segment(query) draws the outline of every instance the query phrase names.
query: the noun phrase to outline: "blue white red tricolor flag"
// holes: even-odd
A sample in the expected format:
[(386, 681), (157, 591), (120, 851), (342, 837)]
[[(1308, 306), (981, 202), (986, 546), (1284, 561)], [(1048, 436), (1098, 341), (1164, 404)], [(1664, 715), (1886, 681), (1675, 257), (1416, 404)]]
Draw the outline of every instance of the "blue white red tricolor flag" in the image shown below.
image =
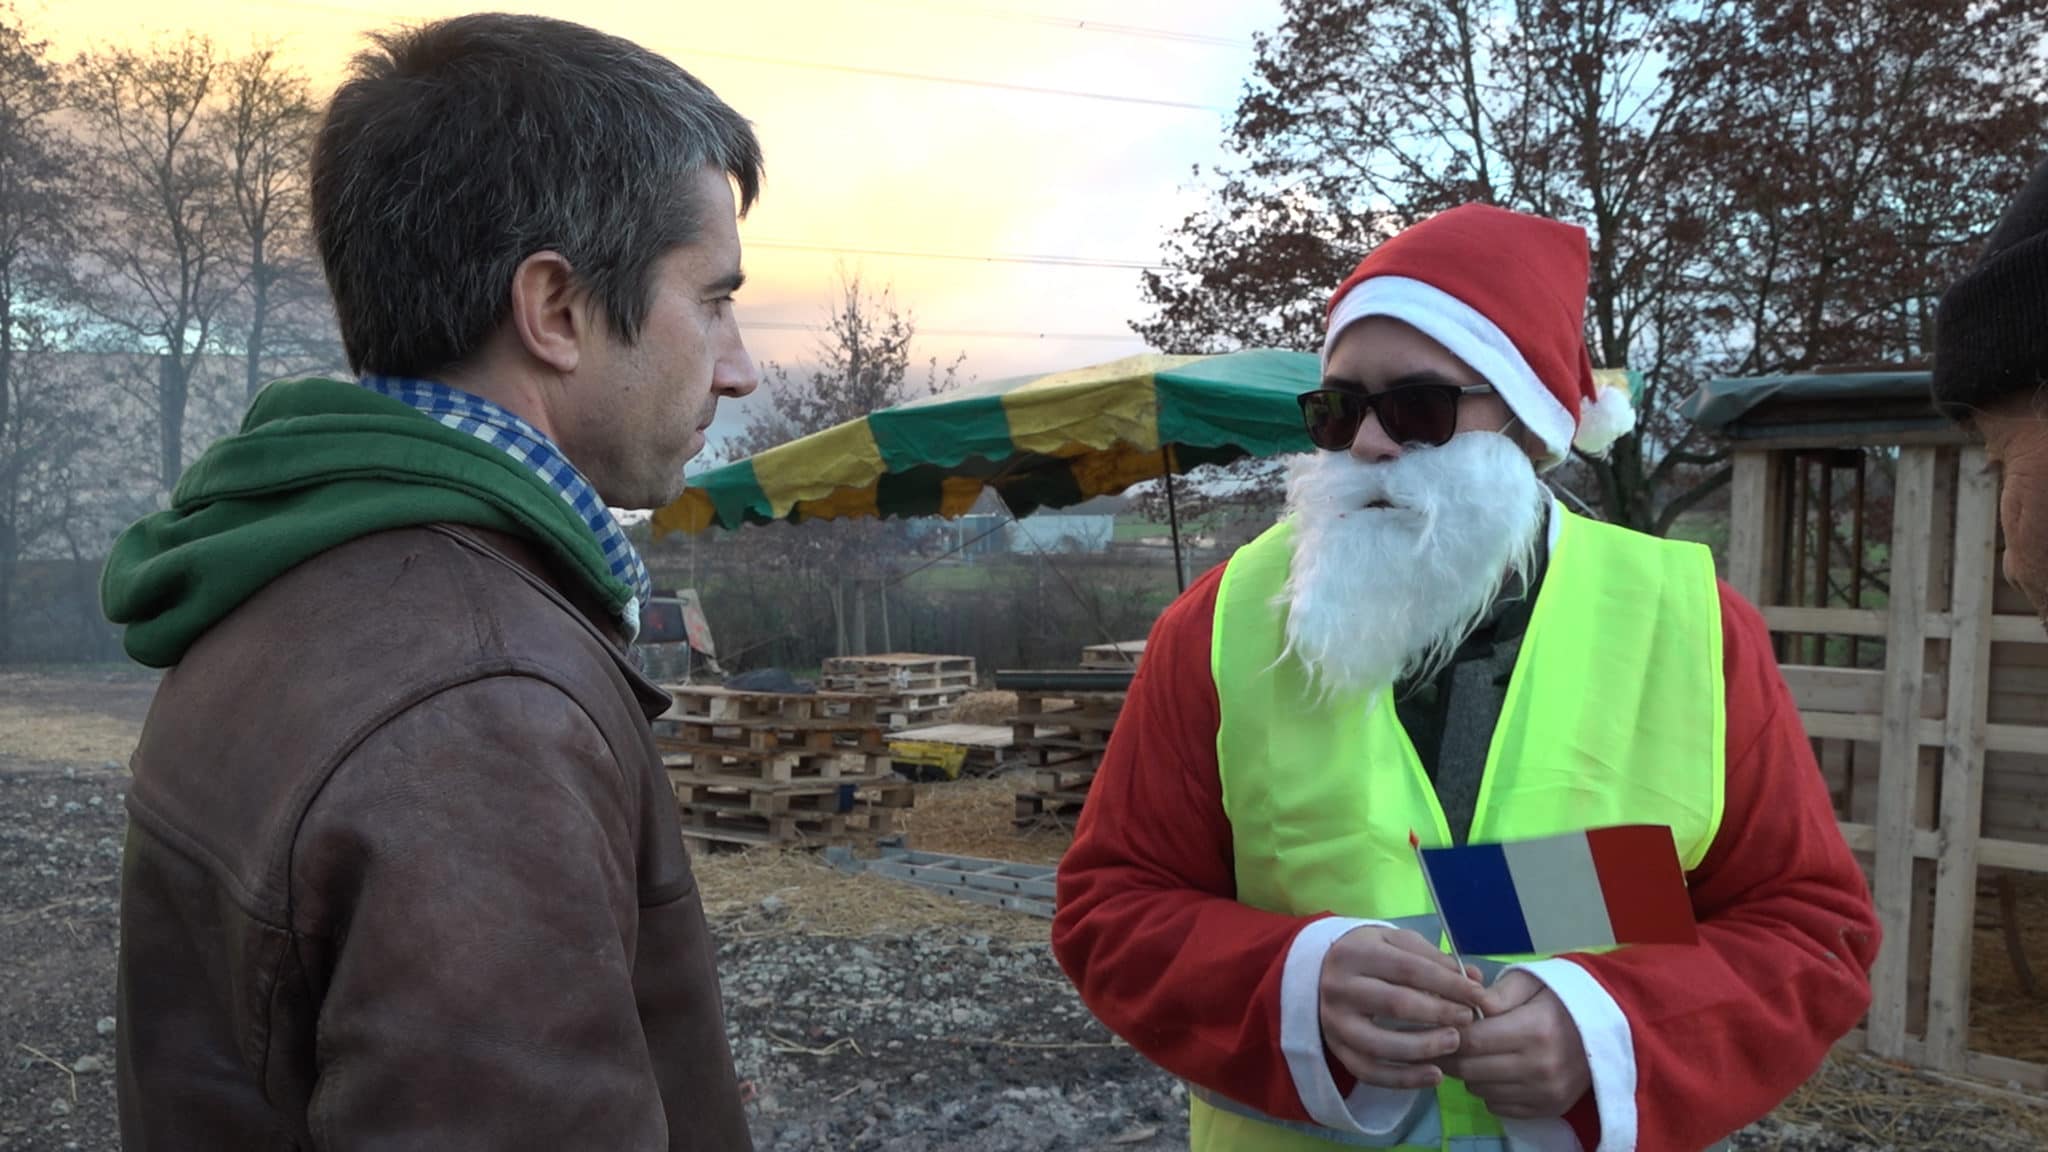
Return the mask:
[(1617, 945), (1698, 943), (1696, 925), (1671, 830), (1661, 825), (1627, 825), (1589, 830), (1536, 839), (1445, 848), (1419, 848), (1424, 870), (1455, 950), (1468, 955), (1545, 955)]

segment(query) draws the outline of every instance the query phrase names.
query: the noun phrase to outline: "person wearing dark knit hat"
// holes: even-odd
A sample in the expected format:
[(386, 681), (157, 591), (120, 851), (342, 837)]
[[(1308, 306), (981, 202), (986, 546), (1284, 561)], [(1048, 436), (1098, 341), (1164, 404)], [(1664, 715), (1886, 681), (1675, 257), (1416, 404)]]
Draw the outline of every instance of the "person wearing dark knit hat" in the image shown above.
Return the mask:
[[(1759, 613), (1716, 577), (1708, 550), (1573, 516), (1550, 497), (1541, 476), (1575, 450), (1598, 455), (1634, 424), (1626, 391), (1599, 385), (1584, 340), (1590, 245), (1581, 227), (1493, 207), (1469, 204), (1426, 219), (1375, 248), (1329, 301), (1321, 386), (1300, 398), (1314, 452), (1290, 474), (1287, 516), (1180, 597), (1156, 623), (1060, 871), (1053, 951), (1093, 1013), (1148, 1058), (1189, 1084), (1192, 1149), (1427, 1148), (1699, 1152), (1767, 1113), (1798, 1087), (1865, 1012), (1880, 934), (1868, 888), (1845, 842)], [(1612, 948), (1617, 937), (1548, 923), (1507, 954), (1450, 958), (1409, 834), (1426, 847), (1517, 842), (1624, 823), (1670, 828), (1698, 943)]]
[(2048, 159), (2043, 159), (1989, 236), (1977, 263), (1945, 293), (1937, 310), (1933, 382), (1934, 401), (1947, 415), (1975, 427), (1983, 437), (1991, 459), (2002, 471), (2001, 521), (2007, 540), (2005, 574), (2048, 619), (2048, 398), (2042, 394), (2048, 387)]

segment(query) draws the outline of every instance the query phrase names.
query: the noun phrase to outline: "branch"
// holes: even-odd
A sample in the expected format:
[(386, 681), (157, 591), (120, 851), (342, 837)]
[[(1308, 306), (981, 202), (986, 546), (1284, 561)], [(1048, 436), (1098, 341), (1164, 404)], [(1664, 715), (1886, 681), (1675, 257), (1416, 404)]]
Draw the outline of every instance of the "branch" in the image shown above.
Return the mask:
[(1677, 519), (1707, 497), (1730, 483), (1734, 470), (1731, 464), (1717, 470), (1692, 488), (1674, 498), (1667, 504), (1656, 522), (1654, 534), (1661, 537), (1667, 534)]
[(1687, 466), (1706, 467), (1729, 461), (1731, 454), (1728, 450), (1710, 453), (1672, 452), (1665, 455), (1659, 466), (1667, 464), (1674, 468)]

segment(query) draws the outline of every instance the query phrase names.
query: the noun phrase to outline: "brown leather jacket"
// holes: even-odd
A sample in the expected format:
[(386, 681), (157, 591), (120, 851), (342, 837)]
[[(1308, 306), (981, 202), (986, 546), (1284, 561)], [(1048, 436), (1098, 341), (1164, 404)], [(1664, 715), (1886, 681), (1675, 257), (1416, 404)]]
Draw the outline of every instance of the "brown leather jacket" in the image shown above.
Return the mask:
[(123, 1146), (129, 1151), (282, 1149), (747, 1149), (751, 1145), (723, 1026), (715, 956), (649, 722), (667, 703), (517, 540), (433, 526), (368, 536), (324, 554), (281, 577), (205, 633), (162, 682), (135, 757), (122, 891), (118, 1079)]

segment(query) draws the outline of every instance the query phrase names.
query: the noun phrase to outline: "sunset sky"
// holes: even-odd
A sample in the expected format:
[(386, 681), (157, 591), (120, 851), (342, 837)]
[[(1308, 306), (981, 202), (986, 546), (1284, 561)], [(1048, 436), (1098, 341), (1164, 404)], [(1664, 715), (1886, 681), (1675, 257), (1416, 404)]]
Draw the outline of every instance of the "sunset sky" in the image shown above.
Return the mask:
[[(1142, 314), (1138, 269), (1157, 261), (1163, 236), (1199, 199), (1190, 168), (1219, 159), (1224, 122), (1250, 70), (1252, 34), (1276, 24), (1280, 0), (742, 0), (694, 4), (593, 1), (572, 5), (512, 4), (488, 6), (571, 17), (638, 41), (689, 68), (757, 125), (770, 169), (764, 200), (741, 228), (750, 278), (740, 312), (757, 359), (796, 362), (806, 357), (840, 265), (891, 285), (921, 324), (917, 357), (967, 355), (966, 369), (981, 379), (1072, 367), (1144, 350), (1126, 324)], [(273, 40), (324, 89), (333, 84), (364, 30), (474, 10), (478, 4), (333, 0), (22, 0), (21, 15), (66, 57), (95, 43), (133, 44), (194, 29), (233, 51)]]

